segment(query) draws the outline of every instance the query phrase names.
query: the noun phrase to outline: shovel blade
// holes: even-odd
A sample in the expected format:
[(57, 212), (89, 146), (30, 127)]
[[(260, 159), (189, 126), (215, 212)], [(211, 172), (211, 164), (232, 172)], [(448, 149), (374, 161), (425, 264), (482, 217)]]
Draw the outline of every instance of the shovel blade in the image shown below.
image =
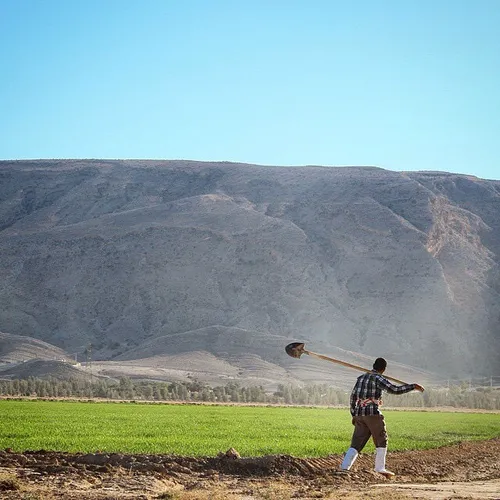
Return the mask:
[(304, 352), (305, 348), (305, 344), (303, 343), (298, 342), (294, 342), (289, 344), (285, 347), (285, 349), (286, 353), (290, 356), (294, 358), (300, 358), (301, 356)]

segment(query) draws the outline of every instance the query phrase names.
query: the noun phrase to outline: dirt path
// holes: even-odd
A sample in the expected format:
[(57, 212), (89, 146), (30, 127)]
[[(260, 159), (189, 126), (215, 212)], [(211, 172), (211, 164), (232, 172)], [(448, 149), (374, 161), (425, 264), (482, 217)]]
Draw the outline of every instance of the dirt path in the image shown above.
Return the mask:
[(361, 455), (352, 471), (347, 474), (337, 472), (341, 457), (337, 455), (319, 459), (300, 459), (284, 455), (253, 458), (216, 457), (194, 458), (162, 455), (74, 454), (41, 451), (35, 452), (15, 453), (8, 450), (0, 451), (0, 499), (21, 500), (84, 499), (88, 500), (135, 499), (217, 500), (282, 499), (358, 499), (389, 500), (413, 498), (432, 499), (491, 499), (500, 500), (500, 437), (489, 441), (467, 442), (435, 450), (389, 453), (388, 466), (398, 475), (389, 481), (373, 471), (373, 455)]

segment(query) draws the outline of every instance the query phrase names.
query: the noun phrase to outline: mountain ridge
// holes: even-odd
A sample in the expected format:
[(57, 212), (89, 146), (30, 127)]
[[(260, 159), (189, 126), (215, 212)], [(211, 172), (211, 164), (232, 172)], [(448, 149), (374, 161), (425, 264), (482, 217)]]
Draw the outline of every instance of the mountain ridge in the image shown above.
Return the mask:
[(500, 183), (456, 174), (387, 171), (376, 167), (270, 167), (220, 162), (117, 160), (0, 161), (0, 248), (2, 255), (0, 298), (5, 305), (0, 315), (0, 330), (39, 338), (72, 352), (91, 342), (97, 359), (111, 360), (149, 340), (217, 325), (290, 338), (305, 338), (326, 349), (340, 348), (373, 356), (380, 354), (408, 365), (449, 374), (488, 372), (498, 365), (500, 302)]

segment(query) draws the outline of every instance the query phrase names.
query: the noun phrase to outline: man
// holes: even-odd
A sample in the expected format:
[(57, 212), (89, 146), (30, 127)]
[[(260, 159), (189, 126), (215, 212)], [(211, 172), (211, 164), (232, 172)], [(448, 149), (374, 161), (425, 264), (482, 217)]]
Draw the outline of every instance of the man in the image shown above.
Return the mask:
[(375, 471), (388, 477), (395, 475), (385, 468), (387, 448), (387, 435), (384, 418), (378, 407), (382, 404), (381, 397), (383, 389), (392, 394), (403, 394), (415, 390), (423, 392), (424, 388), (418, 384), (408, 384), (397, 386), (382, 376), (387, 366), (386, 360), (378, 357), (373, 364), (373, 370), (359, 377), (351, 393), (350, 402), (350, 408), (354, 430), (350, 447), (345, 454), (340, 470), (348, 471), (351, 467), (371, 436), (376, 446)]

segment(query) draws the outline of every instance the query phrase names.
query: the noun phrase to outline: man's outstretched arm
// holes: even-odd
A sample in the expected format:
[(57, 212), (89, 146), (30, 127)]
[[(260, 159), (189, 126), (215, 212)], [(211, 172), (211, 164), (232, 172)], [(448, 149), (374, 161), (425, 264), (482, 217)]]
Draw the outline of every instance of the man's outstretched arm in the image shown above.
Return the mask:
[(389, 393), (394, 394), (403, 394), (411, 391), (416, 390), (420, 392), (424, 392), (423, 386), (416, 384), (410, 384), (396, 385), (391, 382), (381, 375), (377, 375), (377, 380), (381, 387)]

